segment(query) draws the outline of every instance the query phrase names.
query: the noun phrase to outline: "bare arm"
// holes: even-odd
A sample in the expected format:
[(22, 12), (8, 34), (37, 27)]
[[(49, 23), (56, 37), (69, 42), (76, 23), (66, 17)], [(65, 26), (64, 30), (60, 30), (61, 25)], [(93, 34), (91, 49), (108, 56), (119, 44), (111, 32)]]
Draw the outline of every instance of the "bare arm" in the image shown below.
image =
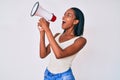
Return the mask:
[(41, 26), (38, 22), (38, 27), (40, 34), (40, 39), (39, 52), (40, 58), (45, 58), (50, 52), (50, 44), (46, 45), (48, 46), (46, 48), (45, 39), (45, 30), (44, 32), (43, 28), (39, 27)]
[(86, 43), (86, 39), (84, 38), (83, 37), (76, 40), (75, 41), (73, 44), (64, 49), (63, 49), (59, 46), (55, 40), (51, 31), (49, 28), (48, 22), (43, 19), (41, 19), (40, 22), (42, 26), (43, 30), (44, 29), (48, 39), (51, 47), (53, 50), (56, 57), (57, 58), (59, 59), (60, 58), (66, 57), (74, 54), (83, 48), (83, 47)]
[(39, 53), (41, 58), (45, 58), (50, 52), (50, 45), (48, 44), (46, 48), (45, 41), (45, 32), (42, 32), (41, 30), (40, 35), (40, 47), (39, 51), (40, 49)]
[(75, 42), (69, 46), (67, 48), (63, 49), (58, 45), (53, 37), (53, 36), (50, 30), (48, 29), (46, 33), (51, 46), (53, 50), (56, 57), (56, 58), (60, 59), (58, 58), (63, 58), (69, 56), (70, 56), (76, 53), (82, 49), (86, 43), (86, 39), (82, 37), (77, 39), (76, 41), (75, 39)]
[[(41, 26), (38, 26), (38, 28), (40, 32), (40, 39), (39, 52), (40, 58), (44, 58), (51, 52), (50, 49), (50, 44), (46, 45), (48, 46), (46, 48), (45, 41), (45, 31), (40, 29), (39, 27)], [(58, 33), (53, 37), (55, 38), (59, 33)]]

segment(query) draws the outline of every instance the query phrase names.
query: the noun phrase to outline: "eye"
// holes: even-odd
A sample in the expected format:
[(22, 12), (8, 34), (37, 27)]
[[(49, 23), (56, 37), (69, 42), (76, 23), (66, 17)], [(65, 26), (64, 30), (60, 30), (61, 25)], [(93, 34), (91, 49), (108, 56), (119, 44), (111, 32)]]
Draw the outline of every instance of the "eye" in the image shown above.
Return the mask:
[(65, 12), (64, 17), (73, 18), (74, 17), (72, 13), (66, 13)]
[(72, 17), (72, 14), (68, 13), (67, 16), (68, 17)]

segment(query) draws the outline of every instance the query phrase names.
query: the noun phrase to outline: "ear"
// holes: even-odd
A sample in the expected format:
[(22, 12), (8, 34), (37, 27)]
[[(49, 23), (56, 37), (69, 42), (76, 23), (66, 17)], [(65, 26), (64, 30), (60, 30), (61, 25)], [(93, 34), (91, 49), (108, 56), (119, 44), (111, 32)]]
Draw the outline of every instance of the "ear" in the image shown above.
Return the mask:
[(79, 23), (79, 20), (75, 19), (77, 20), (74, 20), (73, 24), (75, 25)]

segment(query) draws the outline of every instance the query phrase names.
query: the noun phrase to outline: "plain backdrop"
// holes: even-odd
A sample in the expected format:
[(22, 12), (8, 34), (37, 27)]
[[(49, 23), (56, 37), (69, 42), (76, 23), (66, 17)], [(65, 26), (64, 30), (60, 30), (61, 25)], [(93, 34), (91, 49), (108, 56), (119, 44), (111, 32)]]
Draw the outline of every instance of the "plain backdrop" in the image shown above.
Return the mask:
[[(48, 57), (44, 59), (40, 59), (39, 56), (39, 32), (37, 28), (37, 23), (40, 17), (35, 17), (37, 16), (32, 17), (31, 18), (30, 13), (34, 3), (37, 1), (39, 1), (41, 6), (57, 16), (57, 20), (54, 22), (50, 22), (50, 27), (53, 33), (54, 34), (58, 32), (62, 32), (61, 26), (62, 16), (63, 16), (65, 11), (71, 7), (76, 7), (80, 8), (83, 12), (85, 16), (85, 25), (84, 36), (87, 40), (87, 44), (86, 45), (77, 56), (73, 62), (72, 68), (74, 74), (76, 78), (76, 80), (120, 80), (120, 31), (119, 33), (120, 27), (120, 22), (119, 24), (120, 18), (120, 1), (118, 0), (66, 0), (0, 0), (0, 80), (43, 80), (43, 77), (44, 71), (47, 65), (49, 60), (49, 55)], [(47, 39), (46, 42), (48, 43)]]

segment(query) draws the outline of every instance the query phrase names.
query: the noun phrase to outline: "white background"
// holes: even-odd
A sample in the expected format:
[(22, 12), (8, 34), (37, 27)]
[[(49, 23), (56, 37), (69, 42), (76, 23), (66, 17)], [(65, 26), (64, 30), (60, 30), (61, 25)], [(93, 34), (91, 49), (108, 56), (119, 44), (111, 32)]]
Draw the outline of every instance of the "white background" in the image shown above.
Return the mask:
[[(119, 21), (120, 17), (120, 1), (118, 0), (65, 0), (39, 0), (41, 6), (48, 10), (49, 11), (53, 12), (57, 17), (57, 19), (55, 23), (51, 22), (51, 28), (54, 34), (57, 32), (62, 32), (61, 25), (61, 19), (65, 11), (71, 7), (76, 7), (80, 8), (83, 12), (85, 16), (85, 26), (84, 37), (86, 37), (87, 41), (86, 45), (81, 51), (78, 55), (73, 62), (72, 68), (75, 76), (77, 80), (120, 80), (120, 41), (120, 34), (119, 29), (120, 31), (120, 25)], [(39, 56), (39, 33), (37, 28), (37, 24), (39, 17), (31, 17), (30, 14), (31, 9), (33, 5), (37, 0), (0, 0), (0, 80), (43, 80), (43, 74), (49, 60), (49, 55), (48, 57), (44, 59), (40, 59)]]

